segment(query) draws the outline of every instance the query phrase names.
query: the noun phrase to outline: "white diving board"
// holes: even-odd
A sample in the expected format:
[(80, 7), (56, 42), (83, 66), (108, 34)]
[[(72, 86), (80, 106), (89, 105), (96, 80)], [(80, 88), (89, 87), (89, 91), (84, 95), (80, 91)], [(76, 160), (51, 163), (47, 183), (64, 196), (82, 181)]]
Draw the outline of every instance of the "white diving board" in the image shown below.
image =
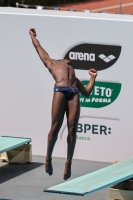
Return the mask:
[(133, 158), (131, 158), (129, 159), (112, 165), (85, 175), (63, 183), (49, 188), (45, 190), (44, 191), (44, 192), (48, 192), (66, 194), (83, 196), (88, 194), (113, 185), (124, 181), (132, 178), (133, 176)]
[(29, 138), (22, 138), (16, 137), (4, 136), (0, 136), (0, 154), (11, 150), (16, 148), (24, 144), (26, 144), (31, 142), (31, 139)]

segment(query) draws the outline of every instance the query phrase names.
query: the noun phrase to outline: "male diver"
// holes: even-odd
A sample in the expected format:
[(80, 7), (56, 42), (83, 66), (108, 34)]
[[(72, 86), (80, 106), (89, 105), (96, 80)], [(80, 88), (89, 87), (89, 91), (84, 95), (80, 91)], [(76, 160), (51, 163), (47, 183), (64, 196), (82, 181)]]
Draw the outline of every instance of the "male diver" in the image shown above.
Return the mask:
[(90, 95), (94, 85), (97, 74), (97, 72), (95, 69), (91, 69), (87, 72), (91, 75), (90, 80), (86, 86), (85, 87), (75, 75), (75, 73), (74, 69), (71, 65), (71, 64), (70, 60), (64, 59), (59, 60), (51, 59), (46, 51), (45, 51), (36, 38), (36, 33), (35, 29), (30, 29), (29, 31), (33, 45), (35, 48), (40, 58), (44, 64), (46, 66), (53, 77), (55, 81), (53, 98), (52, 103), (52, 119), (51, 128), (49, 133), (48, 136), (47, 151), (45, 161), (45, 168), (46, 172), (50, 175), (52, 175), (53, 171), (52, 162), (52, 155), (53, 149), (57, 139), (59, 131), (61, 127), (63, 122), (64, 115), (66, 112), (67, 122), (68, 131), (67, 142), (67, 159), (65, 164), (64, 175), (64, 180), (67, 180), (71, 175), (71, 167), (76, 141), (76, 133), (80, 112), (79, 91), (82, 95), (86, 96)]

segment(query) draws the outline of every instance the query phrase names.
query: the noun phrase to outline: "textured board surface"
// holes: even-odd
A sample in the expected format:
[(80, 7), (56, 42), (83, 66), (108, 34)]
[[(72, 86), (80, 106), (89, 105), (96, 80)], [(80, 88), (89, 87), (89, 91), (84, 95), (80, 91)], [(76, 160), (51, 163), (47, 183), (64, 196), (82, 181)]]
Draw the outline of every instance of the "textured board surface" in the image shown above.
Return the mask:
[(6, 152), (10, 150), (20, 146), (27, 143), (31, 142), (31, 139), (29, 138), (22, 138), (12, 137), (4, 136), (0, 136), (0, 153)]
[(50, 192), (75, 195), (83, 196), (87, 194), (91, 193), (104, 188), (107, 187), (109, 187), (120, 182), (127, 180), (133, 177), (133, 158), (129, 158), (131, 159), (126, 160), (110, 166), (104, 168), (93, 172), (88, 174), (69, 181), (67, 181), (63, 183), (49, 188), (43, 191), (46, 192)]

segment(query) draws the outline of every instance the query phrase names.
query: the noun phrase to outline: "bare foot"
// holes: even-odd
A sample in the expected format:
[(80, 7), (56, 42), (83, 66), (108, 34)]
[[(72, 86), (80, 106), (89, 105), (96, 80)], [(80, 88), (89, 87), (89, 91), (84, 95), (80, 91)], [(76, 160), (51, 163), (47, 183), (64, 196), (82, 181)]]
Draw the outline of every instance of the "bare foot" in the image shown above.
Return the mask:
[(64, 176), (64, 180), (66, 180), (71, 177), (71, 163), (67, 163), (67, 161), (65, 165)]
[(52, 163), (51, 160), (45, 160), (45, 169), (46, 173), (48, 173), (50, 175), (54, 174), (53, 173)]

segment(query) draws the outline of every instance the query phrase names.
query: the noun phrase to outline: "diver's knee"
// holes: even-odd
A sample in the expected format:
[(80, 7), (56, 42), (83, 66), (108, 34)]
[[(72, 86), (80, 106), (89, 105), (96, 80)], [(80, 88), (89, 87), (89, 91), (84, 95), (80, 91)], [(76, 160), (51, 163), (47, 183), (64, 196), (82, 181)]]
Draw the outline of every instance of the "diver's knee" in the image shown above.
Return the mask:
[(63, 123), (58, 122), (60, 123), (52, 123), (50, 131), (50, 134), (55, 136), (59, 134), (58, 133), (62, 124)]

